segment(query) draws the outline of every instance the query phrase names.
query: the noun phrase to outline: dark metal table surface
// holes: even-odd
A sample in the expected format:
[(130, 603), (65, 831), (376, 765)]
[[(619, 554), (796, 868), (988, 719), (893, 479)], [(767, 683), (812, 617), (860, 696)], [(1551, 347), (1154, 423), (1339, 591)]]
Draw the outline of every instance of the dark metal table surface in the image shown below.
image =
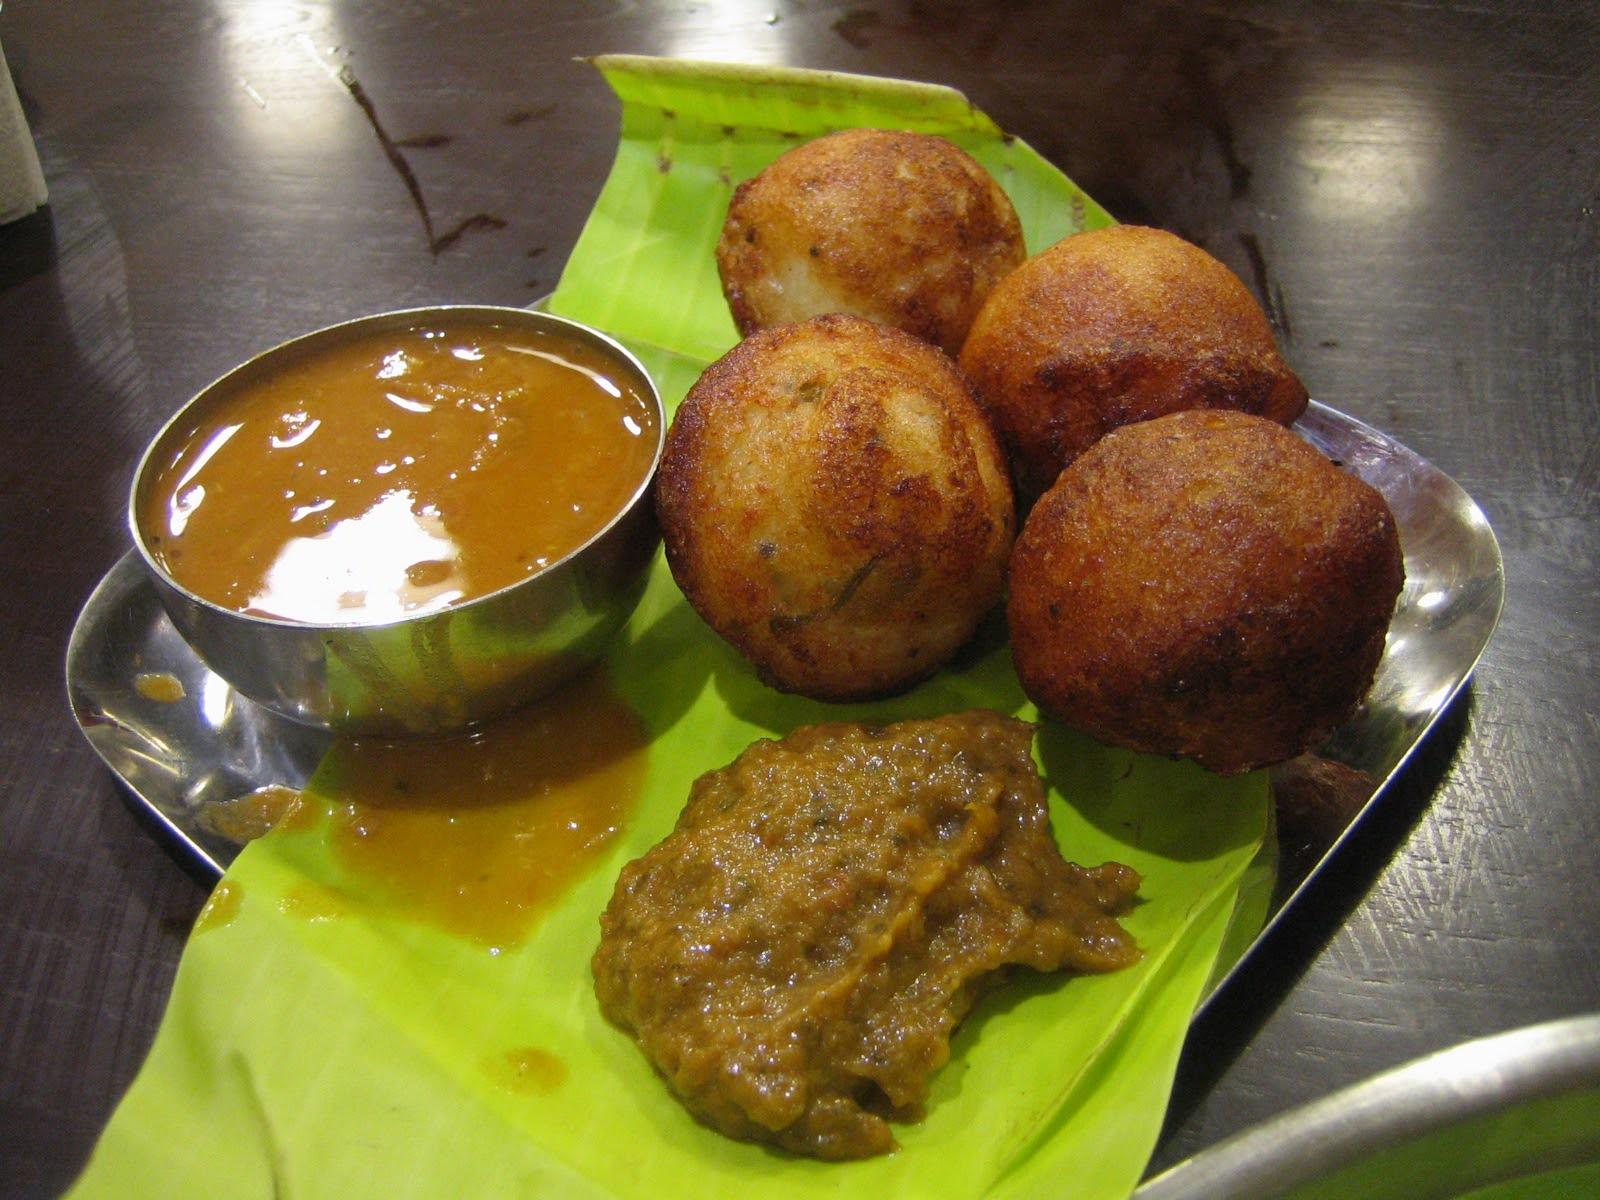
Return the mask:
[(0, 15), (0, 35), (52, 189), (49, 208), (0, 230), (0, 404), (4, 404), (0, 779), (0, 1195), (53, 1196), (69, 1183), (150, 1044), (202, 888), (146, 833), (71, 721), (61, 676), (73, 614), (124, 548), (124, 493), (140, 446), (180, 401), (231, 364), (288, 335), (363, 312), (440, 300), (522, 304), (550, 289), (607, 172), (616, 137), (616, 102), (578, 55), (609, 50), (778, 63), (918, 78), (952, 85), (1071, 174), (1119, 217), (1163, 225), (1200, 242), (1234, 267), (1267, 305), (1288, 356), (1318, 398), (1386, 430), (1452, 474), (1484, 508), (1505, 549), (1505, 616), (1474, 680), (1389, 797), (1289, 922), (1193, 1032), (1156, 1162), (1170, 1163), (1254, 1122), (1423, 1053), (1473, 1037), (1600, 1007), (1600, 649), (1597, 347), (1600, 343), (1600, 8), (1568, 3), (989, 4), (730, 2), (552, 5), (476, 2), (10, 1)]

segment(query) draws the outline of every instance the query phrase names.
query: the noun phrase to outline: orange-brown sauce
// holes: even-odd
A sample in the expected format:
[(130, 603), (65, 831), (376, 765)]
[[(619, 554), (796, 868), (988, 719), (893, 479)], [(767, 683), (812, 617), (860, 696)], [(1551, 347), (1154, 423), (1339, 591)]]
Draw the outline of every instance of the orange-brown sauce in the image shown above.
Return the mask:
[(193, 928), (193, 934), (197, 935), (211, 929), (222, 927), (232, 922), (237, 915), (243, 898), (243, 887), (235, 881), (224, 879), (218, 883), (198, 915)]
[(134, 676), (134, 688), (142, 697), (160, 703), (175, 703), (184, 699), (186, 694), (182, 681), (175, 675), (169, 672), (140, 672)]
[(197, 812), (198, 823), (210, 831), (241, 844), (262, 836), (280, 823), (302, 813), (302, 795), (299, 790), (280, 784), (268, 784), (237, 797), (202, 802)]
[(388, 906), (494, 948), (519, 943), (543, 910), (602, 853), (621, 829), (639, 794), (645, 774), (645, 732), (637, 717), (596, 671), (543, 703), (461, 736), (435, 740), (357, 739), (335, 745), (321, 773), (334, 802), (329, 837), (339, 859), (356, 876), (376, 884)]
[(370, 334), (292, 362), (272, 378), (239, 387), (189, 431), (142, 498), (139, 519), (147, 546), (177, 582), (206, 599), (236, 611), (315, 623), (387, 620), (448, 606), (512, 584), (576, 549), (620, 511), (648, 471), (658, 437), (653, 405), (628, 376), (597, 349), (571, 338), (459, 321), (411, 331)]
[(491, 1079), (505, 1089), (525, 1095), (547, 1094), (554, 1091), (564, 1083), (568, 1075), (567, 1064), (556, 1055), (538, 1047), (528, 1046), (518, 1048), (487, 1058), (482, 1065)]
[(278, 908), (283, 915), (295, 917), (312, 925), (348, 916), (352, 910), (346, 897), (340, 893), (310, 880), (302, 880), (294, 885), (279, 899)]

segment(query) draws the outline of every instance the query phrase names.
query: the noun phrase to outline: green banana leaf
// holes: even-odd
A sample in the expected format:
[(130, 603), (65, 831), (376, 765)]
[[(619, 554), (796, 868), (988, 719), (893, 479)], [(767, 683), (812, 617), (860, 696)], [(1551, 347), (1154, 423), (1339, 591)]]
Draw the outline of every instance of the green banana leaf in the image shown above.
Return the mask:
[[(1045, 723), (1035, 744), (1061, 846), (1076, 862), (1124, 861), (1144, 874), (1140, 905), (1124, 920), (1145, 953), (1136, 967), (1097, 977), (1028, 976), (987, 998), (956, 1033), (951, 1062), (936, 1076), (925, 1120), (896, 1127), (899, 1149), (877, 1160), (829, 1165), (726, 1139), (696, 1123), (672, 1097), (633, 1044), (598, 1015), (588, 963), (618, 869), (669, 831), (695, 776), (731, 761), (751, 740), (824, 719), (892, 720), (981, 706), (1036, 719), (1015, 679), (1001, 628), (993, 621), (955, 665), (907, 695), (873, 705), (831, 706), (773, 692), (687, 608), (659, 557), (644, 599), (603, 671), (649, 735), (643, 797), (613, 843), (521, 940), (492, 947), (419, 919), (383, 885), (350, 868), (333, 849), (326, 824), (289, 823), (241, 852), (187, 946), (153, 1051), (98, 1144), (74, 1196), (422, 1196), (703, 1197), (1126, 1197), (1140, 1177), (1159, 1131), (1179, 1051), (1267, 832), (1269, 803), (1263, 775), (1223, 780), (1190, 766), (1112, 750)], [(642, 355), (673, 406), (701, 368), (735, 341), (710, 255), (730, 187), (802, 137), (864, 123), (940, 132), (972, 151), (1013, 195), (1033, 247), (1109, 218), (1067, 180), (947, 88), (824, 74), (611, 57), (596, 62), (624, 103), (618, 160), (549, 307), (614, 332)], [(340, 799), (340, 771), (326, 763), (308, 791), (330, 806)], [(307, 888), (330, 901), (307, 913)]]

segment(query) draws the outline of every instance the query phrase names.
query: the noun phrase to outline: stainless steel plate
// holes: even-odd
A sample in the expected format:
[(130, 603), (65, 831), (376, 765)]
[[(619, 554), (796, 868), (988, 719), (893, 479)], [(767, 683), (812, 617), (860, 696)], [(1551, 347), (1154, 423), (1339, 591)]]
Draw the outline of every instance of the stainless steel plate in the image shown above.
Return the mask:
[[(287, 720), (239, 694), (205, 666), (174, 629), (136, 552), (130, 549), (101, 581), (80, 613), (69, 644), (66, 671), (72, 711), (89, 742), (178, 851), (211, 876), (219, 877), (241, 847), (204, 827), (199, 817), (207, 803), (231, 800), (273, 783), (299, 788), (310, 777), (332, 738), (327, 732)], [(181, 692), (177, 699), (156, 696)]]
[[(209, 874), (219, 877), (239, 847), (203, 826), (199, 815), (208, 801), (226, 801), (274, 783), (298, 788), (309, 778), (328, 743), (327, 734), (284, 720), (235, 693), (194, 655), (169, 623), (135, 556), (131, 552), (112, 569), (86, 603), (73, 632), (67, 659), (67, 681), (73, 712), (90, 743), (180, 852)], [(1345, 795), (1333, 822), (1324, 821), (1315, 844), (1287, 857), (1268, 917), (1275, 919), (1335, 849), (1343, 833), (1378, 797), (1469, 677), (1498, 620), (1504, 591), (1501, 552), (1481, 511), (1453, 480), (1407, 448), (1354, 419), (1314, 402), (1296, 428), (1325, 453), (1379, 488), (1394, 511), (1401, 535), (1407, 576), (1377, 678), (1364, 708), (1319, 753), (1344, 766)], [(152, 695), (182, 690), (179, 698), (157, 699)]]
[(1347, 1196), (1371, 1200), (1452, 1200), (1500, 1183), (1547, 1181), (1524, 1196), (1591, 1196), (1598, 1177), (1592, 1169), (1579, 1176), (1568, 1171), (1600, 1164), (1600, 1015), (1587, 1015), (1530, 1027), (1466, 1043), (1386, 1072), (1236, 1135), (1142, 1184), (1132, 1200), (1295, 1200)]
[[(1294, 428), (1337, 463), (1367, 481), (1385, 497), (1398, 523), (1406, 576), (1373, 685), (1359, 712), (1318, 749), (1316, 757), (1339, 771), (1305, 771), (1303, 759), (1273, 770), (1274, 789), (1280, 791), (1279, 827), (1285, 838), (1265, 927), (1215, 976), (1206, 998), (1217, 995), (1252, 950), (1310, 884), (1358, 820), (1382, 795), (1469, 679), (1498, 622), (1504, 598), (1504, 570), (1500, 547), (1481, 509), (1456, 482), (1425, 459), (1377, 429), (1313, 400)], [(1285, 802), (1297, 775), (1322, 793), (1311, 797), (1312, 814), (1291, 812)], [(1300, 843), (1288, 845), (1291, 817)]]

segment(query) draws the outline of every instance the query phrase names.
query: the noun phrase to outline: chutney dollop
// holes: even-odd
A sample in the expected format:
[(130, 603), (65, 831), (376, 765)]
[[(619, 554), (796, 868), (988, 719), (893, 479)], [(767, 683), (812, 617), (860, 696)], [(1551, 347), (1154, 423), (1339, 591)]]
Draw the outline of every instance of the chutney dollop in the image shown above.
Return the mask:
[(1132, 964), (1140, 952), (1115, 917), (1131, 906), (1140, 881), (1135, 870), (1113, 862), (1089, 869), (1064, 860), (1052, 833), (1045, 791), (1031, 759), (1032, 725), (991, 712), (975, 711), (881, 726), (830, 722), (752, 744), (730, 765), (698, 779), (672, 834), (624, 869), (601, 921), (602, 939), (592, 962), (600, 1007), (608, 1019), (632, 1036), (690, 1112), (723, 1134), (825, 1159), (861, 1158), (894, 1148), (889, 1121), (915, 1119), (927, 1098), (931, 1075), (948, 1060), (950, 1035), (980, 994), (1012, 966), (1100, 973)]

